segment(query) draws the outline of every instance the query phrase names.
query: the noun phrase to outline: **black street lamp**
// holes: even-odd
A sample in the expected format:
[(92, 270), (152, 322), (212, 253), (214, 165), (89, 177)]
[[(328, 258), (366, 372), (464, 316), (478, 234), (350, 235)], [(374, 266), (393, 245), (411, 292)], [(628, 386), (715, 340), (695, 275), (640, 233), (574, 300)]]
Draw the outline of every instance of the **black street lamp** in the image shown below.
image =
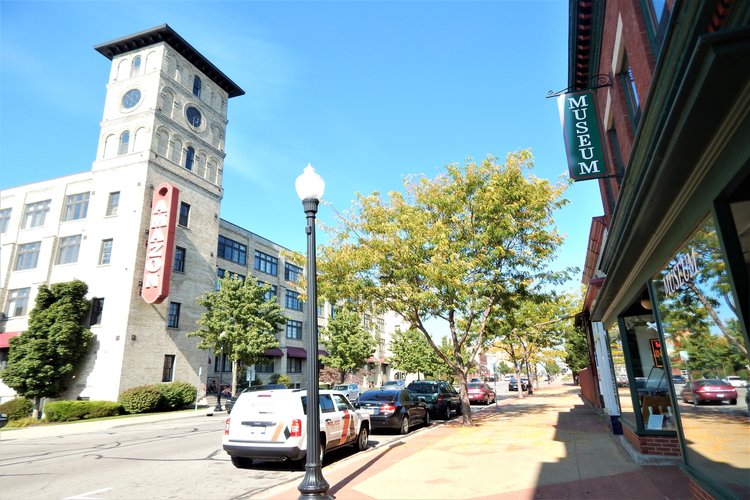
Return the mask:
[(217, 393), (217, 403), (214, 409), (217, 412), (222, 411), (221, 400), (222, 385), (223, 381), (224, 361), (224, 338), (227, 332), (223, 332), (218, 336), (221, 341), (221, 349), (218, 363), (220, 363), (220, 375)]
[(307, 382), (307, 437), (306, 473), (298, 488), (301, 494), (299, 498), (330, 498), (327, 494), (330, 485), (323, 479), (320, 449), (319, 383), (317, 323), (316, 307), (317, 303), (317, 282), (315, 228), (315, 218), (320, 200), (324, 192), (325, 184), (323, 180), (309, 163), (301, 175), (296, 179), (295, 188), (302, 202), (307, 221), (306, 229), (307, 239), (307, 318), (309, 329), (306, 358)]

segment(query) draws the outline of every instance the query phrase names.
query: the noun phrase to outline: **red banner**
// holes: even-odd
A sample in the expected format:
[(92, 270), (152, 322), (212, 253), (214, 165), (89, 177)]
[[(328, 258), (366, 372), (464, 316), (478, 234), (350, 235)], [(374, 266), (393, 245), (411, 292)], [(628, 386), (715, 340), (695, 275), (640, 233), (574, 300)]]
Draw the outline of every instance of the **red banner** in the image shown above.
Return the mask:
[(156, 189), (153, 197), (145, 266), (143, 278), (142, 297), (147, 303), (160, 304), (169, 294), (169, 290), (174, 249), (175, 229), (178, 216), (179, 189), (165, 182), (160, 184)]

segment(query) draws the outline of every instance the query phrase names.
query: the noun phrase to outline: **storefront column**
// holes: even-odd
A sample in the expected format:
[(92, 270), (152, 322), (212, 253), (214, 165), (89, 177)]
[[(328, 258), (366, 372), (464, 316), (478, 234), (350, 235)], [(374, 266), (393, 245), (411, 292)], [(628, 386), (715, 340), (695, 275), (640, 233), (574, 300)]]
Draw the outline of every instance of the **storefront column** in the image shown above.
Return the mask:
[(610, 354), (607, 334), (602, 322), (592, 322), (592, 333), (594, 340), (599, 383), (599, 390), (604, 402), (604, 409), (610, 418), (612, 432), (615, 434), (622, 434), (622, 426), (620, 420), (620, 411), (617, 396), (615, 379), (610, 358)]

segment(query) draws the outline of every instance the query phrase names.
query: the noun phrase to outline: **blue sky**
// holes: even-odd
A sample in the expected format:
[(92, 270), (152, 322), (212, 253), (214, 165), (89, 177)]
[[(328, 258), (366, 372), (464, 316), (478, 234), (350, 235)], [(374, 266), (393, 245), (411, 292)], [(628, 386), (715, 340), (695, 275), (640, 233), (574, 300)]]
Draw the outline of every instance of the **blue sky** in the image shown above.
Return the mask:
[[(555, 181), (568, 170), (556, 102), (544, 96), (567, 86), (568, 2), (563, 0), (458, 2), (258, 1), (41, 2), (1, 0), (0, 5), (0, 189), (89, 170), (94, 160), (111, 62), (92, 49), (95, 45), (167, 23), (247, 93), (230, 101), (221, 217), (294, 250), (305, 251), (304, 216), (293, 182), (309, 161), (326, 180), (326, 202), (319, 215), (324, 222), (333, 222), (333, 210), (348, 210), (356, 193), (400, 191), (405, 174), (437, 175), (446, 164), (530, 148), (535, 158), (535, 175)], [(574, 184), (565, 195), (572, 202), (555, 216), (560, 231), (568, 235), (556, 265), (582, 267), (591, 217), (602, 213), (596, 180)]]

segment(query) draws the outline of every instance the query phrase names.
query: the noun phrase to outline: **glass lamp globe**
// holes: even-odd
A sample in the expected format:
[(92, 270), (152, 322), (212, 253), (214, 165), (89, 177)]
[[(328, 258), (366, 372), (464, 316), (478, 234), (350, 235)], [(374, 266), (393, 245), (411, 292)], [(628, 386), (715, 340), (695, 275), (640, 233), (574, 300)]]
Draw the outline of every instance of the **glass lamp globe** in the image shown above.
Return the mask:
[(320, 200), (324, 193), (325, 183), (321, 176), (317, 174), (311, 164), (308, 164), (301, 175), (297, 177), (295, 184), (296, 191), (299, 197), (302, 201), (314, 199), (315, 200)]

